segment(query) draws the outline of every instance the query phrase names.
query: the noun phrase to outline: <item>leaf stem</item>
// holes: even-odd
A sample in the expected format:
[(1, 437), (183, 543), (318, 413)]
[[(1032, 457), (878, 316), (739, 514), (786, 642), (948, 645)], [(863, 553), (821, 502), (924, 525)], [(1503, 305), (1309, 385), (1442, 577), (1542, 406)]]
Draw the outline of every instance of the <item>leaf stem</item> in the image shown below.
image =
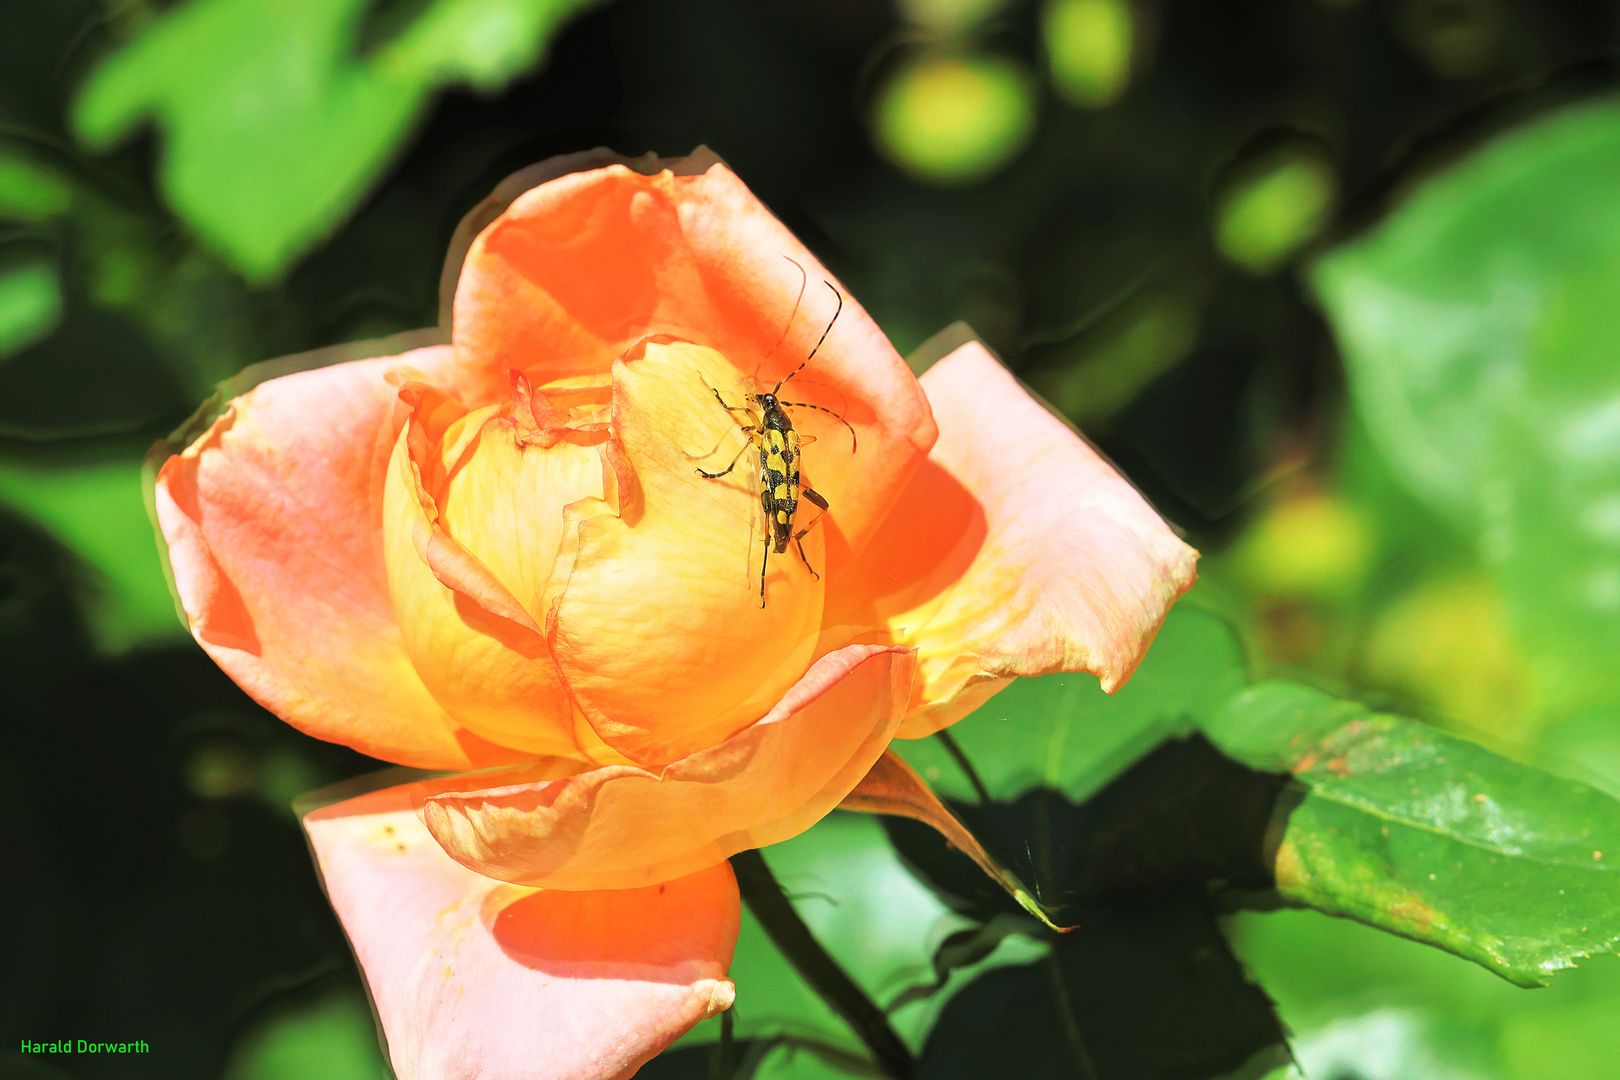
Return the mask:
[(879, 1068), (894, 1080), (910, 1080), (914, 1072), (914, 1059), (882, 1011), (827, 952), (795, 910), (759, 851), (751, 850), (735, 854), (731, 859), (742, 897), (774, 943), (803, 978), (846, 1021), (869, 1050)]
[(974, 789), (982, 805), (990, 805), (993, 801), (991, 795), (969, 760), (958, 744), (946, 729), (935, 732), (935, 737), (939, 740), (966, 775)]
[(1097, 1080), (1097, 1073), (1074, 1014), (1073, 1005), (1065, 983), (1064, 976), (1054, 951), (1048, 954), (1045, 962), (1050, 975), (1054, 991), (1055, 1003), (1061, 1015), (1067, 1040), (1076, 1065), (1083, 1080)]

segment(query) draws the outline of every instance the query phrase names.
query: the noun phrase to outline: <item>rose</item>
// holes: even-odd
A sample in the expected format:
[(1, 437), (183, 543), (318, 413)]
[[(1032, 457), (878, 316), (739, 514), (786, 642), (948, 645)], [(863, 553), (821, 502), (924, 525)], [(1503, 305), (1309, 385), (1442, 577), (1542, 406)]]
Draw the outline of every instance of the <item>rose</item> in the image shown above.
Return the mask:
[[(1082, 441), (1031, 399), (979, 344), (965, 344), (916, 380), (868, 316), (718, 160), (703, 152), (671, 162), (581, 154), (518, 173), (470, 216), (452, 247), (453, 343), (282, 376), (237, 397), (198, 440), (162, 464), (153, 495), (178, 597), (198, 641), (256, 700), (304, 731), (397, 763), (466, 772), (346, 799), (305, 816), (326, 886), (361, 961), (400, 1077), (623, 1076), (733, 996), (725, 975), (738, 926), (738, 895), (725, 858), (799, 833), (850, 794), (894, 737), (922, 737), (961, 718), (1017, 675), (1090, 670), (1112, 691), (1127, 679), (1175, 597), (1191, 584), (1195, 556)], [(765, 531), (742, 411), (791, 372), (788, 416), (805, 437), (803, 478), (831, 508), (811, 526), (812, 502), (800, 502), (788, 550), (772, 552), (759, 602)]]

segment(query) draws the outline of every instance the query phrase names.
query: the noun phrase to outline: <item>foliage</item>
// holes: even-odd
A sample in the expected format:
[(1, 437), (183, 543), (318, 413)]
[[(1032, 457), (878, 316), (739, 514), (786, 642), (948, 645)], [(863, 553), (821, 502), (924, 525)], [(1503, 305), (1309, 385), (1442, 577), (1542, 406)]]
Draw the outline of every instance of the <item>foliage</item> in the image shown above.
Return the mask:
[(76, 129), (92, 147), (109, 147), (148, 115), (156, 118), (168, 135), (162, 175), (166, 196), (195, 229), (253, 280), (274, 276), (343, 217), (385, 166), (437, 87), (461, 81), (491, 91), (529, 66), (562, 22), (589, 0), (440, 0), (424, 5), (393, 4), (370, 10), (363, 0), (195, 0), (149, 21), (88, 82), (76, 106)]
[(1620, 104), (1605, 99), (1559, 112), (1491, 143), (1414, 191), (1377, 228), (1319, 260), (1311, 276), (1344, 346), (1355, 406), (1368, 431), (1401, 481), (1430, 506), (1459, 523), (1501, 588), (1543, 709), (1555, 715), (1620, 697), (1615, 655), (1620, 648), (1620, 412), (1620, 374), (1601, 345), (1619, 332), (1613, 298), (1620, 283), (1620, 204), (1609, 181), (1620, 162)]
[[(1613, 71), (1567, 64), (1616, 43), (1597, 2), (1132, 4), (1089, 0), (906, 0), (896, 5), (633, 1), (67, 0), (0, 10), (0, 708), (16, 726), (0, 765), (18, 811), (9, 925), (23, 928), (0, 1015), (7, 1038), (78, 1028), (154, 1035), (148, 1062), (75, 1062), (83, 1076), (383, 1076), (355, 971), (284, 806), (298, 792), (375, 766), (276, 723), (183, 642), (146, 535), (135, 476), (144, 447), (183, 421), (214, 384), (254, 361), (433, 325), (445, 242), (459, 217), (512, 168), (595, 144), (676, 154), (708, 142), (811, 244), (905, 351), (959, 318), (1092, 439), (1205, 554), (1202, 584), (1175, 608), (1134, 679), (1110, 698), (1087, 676), (1020, 680), (950, 732), (898, 747), (988, 847), (1076, 929), (1051, 935), (923, 825), (841, 813), (762, 855), (800, 922), (895, 1031), (919, 1077), (1020, 1074), (1156, 1080), (1281, 1075), (1290, 1052), (1311, 1076), (1395, 1080), (1603, 1080), (1614, 1061), (1620, 780), (1615, 321), (1620, 123)], [(708, 1020), (642, 1076), (872, 1076), (867, 1046), (745, 911), (730, 1024)]]
[(1253, 767), (1287, 772), (1306, 787), (1287, 815), (1272, 858), (1277, 888), (1283, 897), (1442, 947), (1485, 965), (1520, 985), (1544, 985), (1548, 976), (1587, 957), (1613, 953), (1620, 942), (1613, 853), (1620, 838), (1620, 803), (1591, 787), (1513, 763), (1440, 731), (1294, 685), (1264, 682), (1230, 700), (1204, 727), (1223, 750)]

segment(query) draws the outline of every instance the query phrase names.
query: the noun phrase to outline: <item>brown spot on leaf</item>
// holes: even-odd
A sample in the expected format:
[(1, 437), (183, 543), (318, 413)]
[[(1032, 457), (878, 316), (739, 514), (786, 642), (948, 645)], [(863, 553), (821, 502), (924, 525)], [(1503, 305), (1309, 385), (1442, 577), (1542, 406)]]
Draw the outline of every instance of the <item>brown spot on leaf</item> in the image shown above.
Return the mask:
[(1437, 913), (1433, 907), (1414, 895), (1409, 895), (1408, 898), (1392, 902), (1389, 907), (1389, 913), (1392, 920), (1419, 933), (1428, 931)]
[(1278, 847), (1274, 863), (1274, 873), (1276, 884), (1279, 889), (1286, 890), (1299, 887), (1306, 879), (1307, 873), (1304, 861), (1293, 841), (1285, 839)]

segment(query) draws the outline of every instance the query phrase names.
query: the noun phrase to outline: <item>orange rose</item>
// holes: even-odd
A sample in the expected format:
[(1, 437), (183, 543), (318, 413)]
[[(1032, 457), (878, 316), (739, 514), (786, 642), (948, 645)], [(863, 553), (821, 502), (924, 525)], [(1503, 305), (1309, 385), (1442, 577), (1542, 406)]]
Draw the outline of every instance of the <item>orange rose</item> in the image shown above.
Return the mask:
[(253, 697), (303, 731), (400, 764), (462, 772), (338, 802), (305, 816), (326, 886), (365, 971), (400, 1078), (624, 1077), (698, 1020), (728, 1006), (740, 901), (726, 858), (798, 834), (847, 797), (896, 737), (923, 737), (966, 715), (1015, 676), (1089, 670), (1111, 691), (1126, 681), (1176, 596), (1192, 583), (1195, 556), (1088, 446), (1029, 397), (980, 345), (964, 345), (917, 380), (861, 307), (848, 297), (813, 359), (782, 391), (802, 447), (803, 480), (831, 509), (800, 501), (786, 551), (770, 550), (761, 606), (760, 561), (769, 543), (742, 408), (804, 362), (838, 303), (816, 259), (713, 157), (626, 160), (599, 151), (545, 163), (512, 177), (463, 224), (451, 344), (288, 375), (240, 395), (198, 440), (162, 465), (154, 496), (178, 595), (198, 641)]

